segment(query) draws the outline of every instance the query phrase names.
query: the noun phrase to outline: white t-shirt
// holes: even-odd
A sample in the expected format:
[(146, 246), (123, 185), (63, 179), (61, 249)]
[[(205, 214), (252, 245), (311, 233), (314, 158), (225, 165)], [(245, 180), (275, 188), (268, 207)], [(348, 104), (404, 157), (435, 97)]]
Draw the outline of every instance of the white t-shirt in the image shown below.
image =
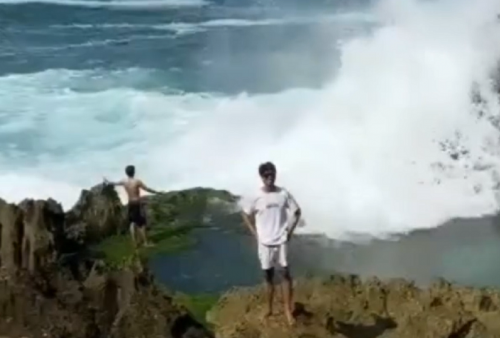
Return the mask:
[(285, 189), (277, 186), (275, 191), (269, 192), (260, 189), (256, 196), (243, 205), (243, 211), (250, 215), (255, 213), (255, 223), (258, 240), (262, 245), (280, 245), (286, 242), (287, 238), (287, 231), (290, 225), (288, 211), (294, 213), (299, 207), (292, 195)]

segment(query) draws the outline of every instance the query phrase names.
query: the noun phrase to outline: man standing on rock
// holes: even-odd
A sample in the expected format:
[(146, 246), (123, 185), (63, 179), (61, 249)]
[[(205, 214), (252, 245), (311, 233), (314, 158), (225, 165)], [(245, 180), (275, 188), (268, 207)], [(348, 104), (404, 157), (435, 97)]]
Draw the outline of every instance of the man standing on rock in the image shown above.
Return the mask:
[(153, 246), (147, 241), (146, 230), (146, 219), (140, 197), (141, 189), (153, 194), (158, 194), (159, 192), (148, 187), (139, 179), (135, 177), (135, 168), (133, 165), (129, 165), (125, 168), (126, 178), (117, 182), (111, 182), (104, 178), (105, 184), (109, 184), (115, 186), (124, 186), (128, 199), (128, 220), (130, 224), (130, 231), (132, 240), (134, 247), (137, 247), (136, 232), (137, 229), (139, 241), (147, 247)]
[[(291, 275), (288, 262), (288, 243), (299, 221), (301, 214), (301, 209), (293, 197), (286, 189), (275, 185), (276, 175), (276, 166), (269, 161), (259, 166), (258, 171), (263, 184), (258, 193), (243, 209), (243, 220), (247, 227), (256, 238), (258, 243), (258, 254), (261, 266), (264, 272), (268, 293), (268, 310), (265, 317), (271, 316), (273, 312), (274, 284), (274, 276), (275, 268), (281, 268), (283, 277), (284, 312), (287, 320), (290, 325), (294, 324), (293, 307), (293, 288)], [(288, 210), (295, 216), (289, 217)]]

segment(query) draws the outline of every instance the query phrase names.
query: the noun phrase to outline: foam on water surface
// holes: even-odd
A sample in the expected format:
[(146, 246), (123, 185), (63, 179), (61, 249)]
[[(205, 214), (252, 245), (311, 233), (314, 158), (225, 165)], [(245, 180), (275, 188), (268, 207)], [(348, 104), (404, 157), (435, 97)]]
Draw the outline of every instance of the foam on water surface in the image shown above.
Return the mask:
[(196, 6), (202, 6), (207, 4), (207, 2), (200, 0), (146, 0), (142, 1), (128, 0), (106, 1), (96, 1), (88, 0), (90, 1), (74, 0), (1, 0), (0, 5), (34, 4), (45, 4), (67, 6), (72, 6), (96, 8), (106, 8), (129, 9), (159, 8), (164, 7), (173, 7)]

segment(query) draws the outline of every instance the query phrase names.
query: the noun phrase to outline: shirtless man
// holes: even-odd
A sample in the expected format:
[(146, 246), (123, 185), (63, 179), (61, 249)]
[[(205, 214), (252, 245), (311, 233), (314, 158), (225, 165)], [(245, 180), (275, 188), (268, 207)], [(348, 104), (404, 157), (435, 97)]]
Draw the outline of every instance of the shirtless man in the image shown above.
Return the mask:
[[(301, 217), (301, 209), (291, 193), (284, 188), (275, 185), (276, 175), (276, 166), (269, 161), (260, 165), (258, 171), (263, 184), (255, 196), (243, 208), (243, 220), (251, 233), (257, 239), (258, 255), (266, 283), (268, 295), (268, 310), (265, 317), (271, 316), (273, 312), (274, 284), (274, 277), (276, 268), (280, 269), (283, 277), (284, 313), (289, 324), (293, 325), (294, 321), (293, 310), (293, 288), (288, 259), (288, 244)], [(289, 217), (288, 211), (291, 211), (291, 217)]]
[(136, 232), (137, 231), (140, 242), (148, 247), (152, 245), (147, 241), (146, 230), (146, 220), (140, 198), (141, 189), (154, 194), (160, 193), (148, 187), (139, 179), (135, 178), (135, 168), (133, 165), (129, 165), (125, 168), (126, 178), (117, 182), (111, 182), (104, 178), (105, 184), (109, 184), (115, 186), (124, 186), (128, 199), (128, 220), (130, 224), (130, 231), (134, 247), (137, 247)]

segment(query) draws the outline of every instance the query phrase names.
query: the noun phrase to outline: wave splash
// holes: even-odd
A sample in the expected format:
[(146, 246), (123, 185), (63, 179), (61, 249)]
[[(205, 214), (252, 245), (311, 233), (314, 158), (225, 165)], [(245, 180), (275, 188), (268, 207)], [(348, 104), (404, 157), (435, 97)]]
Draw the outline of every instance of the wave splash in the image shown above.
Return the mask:
[[(243, 194), (251, 192), (257, 183), (256, 164), (269, 158), (276, 162), (280, 171), (280, 181), (296, 194), (304, 207), (308, 226), (303, 230), (345, 239), (359, 233), (380, 236), (408, 231), (417, 228), (433, 227), (450, 218), (482, 215), (498, 210), (499, 159), (498, 116), (499, 109), (498, 96), (490, 80), (500, 55), (500, 32), (497, 21), (498, 5), (495, 1), (485, 0), (473, 5), (465, 1), (445, 1), (429, 3), (410, 1), (382, 1), (374, 12), (384, 25), (368, 37), (358, 38), (345, 42), (342, 47), (341, 67), (336, 77), (320, 91), (293, 90), (276, 96), (243, 96), (224, 100), (201, 121), (191, 127), (188, 133), (165, 148), (152, 149), (158, 168), (175, 164), (176, 181), (221, 186)], [(481, 93), (484, 102), (478, 106), (471, 98), (472, 88)]]

